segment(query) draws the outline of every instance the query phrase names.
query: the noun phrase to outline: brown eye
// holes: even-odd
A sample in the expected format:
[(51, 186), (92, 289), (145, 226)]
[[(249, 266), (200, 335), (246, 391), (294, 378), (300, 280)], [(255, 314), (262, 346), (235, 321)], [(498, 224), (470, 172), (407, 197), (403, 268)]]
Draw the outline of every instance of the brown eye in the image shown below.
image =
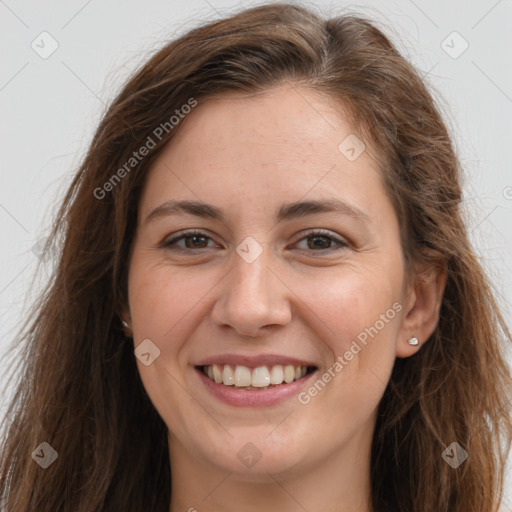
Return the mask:
[(331, 247), (332, 239), (324, 235), (313, 235), (307, 237), (308, 243), (308, 248), (313, 249), (327, 249)]
[(306, 240), (306, 247), (299, 247), (299, 249), (304, 250), (318, 252), (330, 252), (333, 250), (348, 247), (349, 244), (343, 240), (333, 236), (329, 233), (331, 232), (318, 231), (310, 233), (299, 241), (299, 244)]
[(172, 250), (181, 251), (190, 251), (196, 249), (205, 249), (209, 248), (208, 243), (213, 240), (203, 232), (187, 232), (163, 242), (162, 247)]
[(207, 245), (207, 241), (205, 246), (205, 241), (208, 238), (200, 235), (188, 235), (183, 237), (185, 241), (185, 246), (188, 248), (205, 248)]

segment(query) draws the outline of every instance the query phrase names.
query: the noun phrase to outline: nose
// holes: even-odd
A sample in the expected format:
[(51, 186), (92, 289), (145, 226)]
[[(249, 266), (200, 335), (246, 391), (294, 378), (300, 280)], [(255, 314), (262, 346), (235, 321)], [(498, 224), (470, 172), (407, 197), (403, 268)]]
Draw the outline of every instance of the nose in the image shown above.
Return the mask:
[(257, 337), (267, 331), (270, 327), (283, 326), (290, 322), (291, 318), (290, 300), (292, 293), (283, 281), (277, 275), (277, 265), (273, 265), (272, 258), (268, 250), (264, 250), (256, 260), (249, 263), (237, 254), (233, 254), (233, 265), (224, 279), (219, 283), (220, 289), (219, 294), (212, 311), (212, 320), (215, 325), (225, 328), (230, 326), (241, 336)]

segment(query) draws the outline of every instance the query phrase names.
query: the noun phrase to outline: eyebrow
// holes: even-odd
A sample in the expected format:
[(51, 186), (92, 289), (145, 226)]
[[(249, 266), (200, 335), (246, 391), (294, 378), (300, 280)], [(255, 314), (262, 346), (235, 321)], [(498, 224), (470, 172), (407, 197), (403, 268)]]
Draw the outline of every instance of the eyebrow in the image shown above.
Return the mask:
[[(275, 220), (278, 222), (303, 217), (311, 214), (322, 213), (329, 213), (334, 212), (346, 215), (367, 224), (371, 223), (369, 216), (359, 208), (344, 201), (334, 198), (329, 199), (302, 201), (283, 204), (275, 211)], [(186, 214), (219, 221), (226, 224), (227, 217), (225, 213), (218, 207), (200, 201), (182, 200), (168, 200), (151, 211), (144, 221), (146, 223), (155, 218), (163, 216)]]

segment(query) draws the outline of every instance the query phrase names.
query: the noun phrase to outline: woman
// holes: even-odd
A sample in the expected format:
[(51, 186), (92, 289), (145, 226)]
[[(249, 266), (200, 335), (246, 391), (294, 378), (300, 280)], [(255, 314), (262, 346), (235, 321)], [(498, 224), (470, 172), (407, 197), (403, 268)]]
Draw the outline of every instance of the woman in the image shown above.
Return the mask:
[(512, 433), (509, 403), (511, 379), (503, 354), (510, 335), (470, 245), (461, 214), (460, 167), (443, 121), (418, 73), (400, 56), (385, 36), (367, 20), (350, 15), (324, 21), (312, 11), (285, 3), (257, 7), (193, 30), (159, 51), (131, 78), (103, 118), (86, 157), (67, 194), (49, 243), (59, 241), (62, 253), (55, 275), (26, 331), (23, 367), (2, 449), (0, 490), (7, 510), (121, 511), (354, 511), (477, 512), (498, 510), (504, 468)]

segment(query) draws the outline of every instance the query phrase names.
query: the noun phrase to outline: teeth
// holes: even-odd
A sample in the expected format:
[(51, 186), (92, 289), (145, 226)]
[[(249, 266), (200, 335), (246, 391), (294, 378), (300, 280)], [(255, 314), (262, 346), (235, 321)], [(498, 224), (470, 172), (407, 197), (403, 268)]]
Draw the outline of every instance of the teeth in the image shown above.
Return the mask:
[(283, 367), (280, 365), (276, 365), (278, 366), (273, 366), (270, 373), (270, 383), (274, 385), (280, 384), (283, 382), (284, 378)]
[[(222, 373), (219, 368), (218, 365), (213, 365), (213, 373), (214, 379), (216, 383), (221, 383), (222, 381)], [(208, 372), (208, 377), (209, 375), (209, 370)]]
[(252, 369), (245, 366), (239, 365), (233, 367), (229, 365), (214, 365), (203, 367), (203, 371), (209, 378), (217, 383), (222, 383), (228, 386), (233, 386), (241, 388), (266, 388), (272, 385), (279, 385), (283, 383), (290, 383), (305, 376), (307, 372), (307, 366), (277, 365), (271, 367), (263, 366)]
[(295, 377), (295, 370), (294, 366), (290, 365), (288, 365), (284, 367), (284, 382), (289, 383), (293, 381)]
[(225, 365), (222, 374), (222, 381), (224, 385), (234, 385), (234, 375), (232, 370), (230, 366), (229, 365)]
[(252, 381), (251, 385), (254, 387), (268, 387), (270, 384), (270, 376), (267, 366), (258, 367), (253, 370), (252, 375)]
[(234, 385), (238, 387), (251, 386), (252, 381), (251, 374), (250, 370), (246, 367), (242, 366), (236, 366), (234, 376), (235, 374)]

